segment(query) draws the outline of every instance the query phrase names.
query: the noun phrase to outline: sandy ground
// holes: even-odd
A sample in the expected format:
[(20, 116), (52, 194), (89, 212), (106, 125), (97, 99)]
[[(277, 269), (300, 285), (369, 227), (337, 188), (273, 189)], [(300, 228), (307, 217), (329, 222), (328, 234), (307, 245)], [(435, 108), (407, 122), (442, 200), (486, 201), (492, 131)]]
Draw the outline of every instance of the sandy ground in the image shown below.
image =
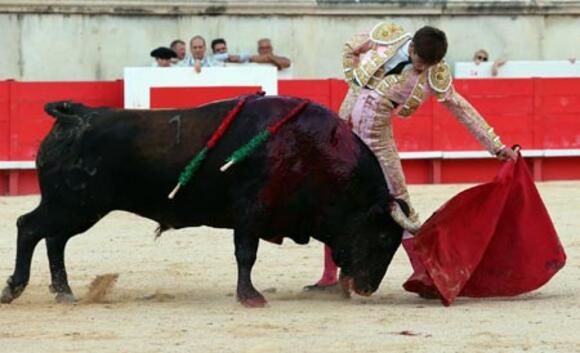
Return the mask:
[[(402, 249), (398, 252), (379, 291), (369, 298), (354, 297), (347, 301), (331, 294), (317, 295), (302, 293), (301, 288), (317, 279), (321, 270), (322, 246), (316, 240), (304, 247), (287, 240), (283, 246), (261, 243), (257, 263), (254, 269), (254, 284), (269, 298), (269, 307), (264, 309), (244, 309), (234, 298), (236, 271), (231, 232), (202, 227), (168, 232), (154, 241), (155, 223), (126, 213), (114, 212), (86, 233), (70, 240), (67, 257), (70, 282), (77, 296), (82, 299), (87, 293), (91, 281), (99, 274), (119, 273), (118, 282), (102, 303), (67, 305), (56, 304), (48, 291), (49, 275), (44, 245), (39, 246), (34, 258), (30, 283), (24, 295), (9, 305), (0, 305), (0, 352), (269, 352), (580, 352), (580, 182), (559, 182), (538, 184), (568, 255), (568, 264), (550, 283), (535, 292), (517, 297), (479, 300), (462, 298), (447, 309), (437, 301), (427, 301), (404, 291), (401, 286), (411, 271)], [(16, 218), (36, 206), (39, 197), (0, 198), (0, 276), (4, 278), (12, 273), (16, 234)], [(411, 191), (418, 209), (424, 218), (455, 193), (468, 187), (464, 185), (441, 185), (437, 186), (412, 186)]]

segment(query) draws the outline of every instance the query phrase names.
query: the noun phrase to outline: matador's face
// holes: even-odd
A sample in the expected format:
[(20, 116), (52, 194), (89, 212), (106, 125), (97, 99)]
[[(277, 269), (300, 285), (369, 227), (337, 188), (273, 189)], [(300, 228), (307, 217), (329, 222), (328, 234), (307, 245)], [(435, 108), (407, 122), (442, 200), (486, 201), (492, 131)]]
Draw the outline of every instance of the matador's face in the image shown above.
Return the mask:
[(435, 64), (429, 64), (424, 61), (416, 52), (414, 48), (414, 44), (412, 42), (409, 46), (409, 55), (413, 66), (416, 71), (421, 72), (425, 71), (426, 70), (430, 67), (434, 65)]

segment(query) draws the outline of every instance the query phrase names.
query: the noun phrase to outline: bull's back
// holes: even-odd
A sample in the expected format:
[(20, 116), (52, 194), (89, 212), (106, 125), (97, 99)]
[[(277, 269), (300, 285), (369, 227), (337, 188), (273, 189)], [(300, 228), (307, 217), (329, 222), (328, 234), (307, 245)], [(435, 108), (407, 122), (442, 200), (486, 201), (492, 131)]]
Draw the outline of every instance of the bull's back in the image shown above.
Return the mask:
[[(352, 177), (368, 157), (368, 150), (332, 112), (316, 104), (309, 104), (301, 114), (286, 124), (263, 146), (259, 148), (248, 158), (224, 173), (218, 170), (231, 153), (251, 140), (254, 136), (281, 119), (302, 101), (296, 99), (273, 97), (265, 97), (248, 101), (187, 185), (171, 201), (166, 197), (175, 185), (182, 170), (205, 145), (238, 100), (220, 102), (189, 110), (127, 111), (114, 111), (94, 117), (81, 133), (69, 132), (67, 142), (75, 151), (62, 162), (44, 163), (44, 170), (59, 170), (60, 177), (77, 180), (76, 193), (72, 199), (84, 197), (83, 203), (94, 202), (98, 207), (131, 211), (175, 228), (202, 224), (232, 228), (241, 210), (260, 208), (246, 212), (260, 212), (281, 215), (283, 219), (271, 219), (275, 223), (293, 224), (297, 221), (317, 217), (316, 213), (334, 202), (341, 193), (348, 193)], [(46, 151), (64, 143), (54, 136), (50, 142), (42, 145)], [(70, 185), (65, 185), (59, 190), (70, 189)], [(55, 182), (48, 179), (46, 185)]]

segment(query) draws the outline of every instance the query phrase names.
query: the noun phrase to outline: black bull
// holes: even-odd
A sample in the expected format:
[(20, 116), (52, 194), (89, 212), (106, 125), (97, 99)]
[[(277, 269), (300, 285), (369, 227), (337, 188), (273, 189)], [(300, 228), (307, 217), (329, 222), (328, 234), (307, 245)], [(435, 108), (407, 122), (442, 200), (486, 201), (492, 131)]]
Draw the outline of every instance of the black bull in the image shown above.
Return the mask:
[(248, 158), (222, 173), (220, 167), (231, 153), (300, 104), (298, 99), (279, 97), (257, 97), (247, 102), (223, 137), (208, 154), (200, 169), (172, 200), (167, 198), (184, 167), (202, 148), (238, 100), (223, 101), (188, 110), (119, 110), (107, 108), (91, 108), (68, 102), (48, 103), (44, 109), (57, 120), (42, 144), (36, 158), (42, 199), (37, 208), (19, 218), (15, 269), (2, 293), (1, 302), (9, 303), (20, 295), (29, 281), (31, 258), (38, 242), (45, 237), (51, 274), (51, 288), (60, 302), (74, 300), (65, 269), (64, 252), (67, 241), (73, 236), (87, 230), (112, 210), (128, 211), (158, 222), (161, 230), (204, 225), (234, 230), (235, 253), (238, 269), (237, 297), (246, 306), (262, 306), (266, 301), (250, 281), (260, 238), (270, 240), (284, 235), (303, 245), (312, 237), (328, 245), (335, 261), (341, 268), (341, 282), (344, 288), (366, 296), (376, 291), (402, 238), (402, 229), (388, 213), (395, 201), (390, 195), (379, 164), (372, 152), (334, 113), (319, 105), (312, 103)]

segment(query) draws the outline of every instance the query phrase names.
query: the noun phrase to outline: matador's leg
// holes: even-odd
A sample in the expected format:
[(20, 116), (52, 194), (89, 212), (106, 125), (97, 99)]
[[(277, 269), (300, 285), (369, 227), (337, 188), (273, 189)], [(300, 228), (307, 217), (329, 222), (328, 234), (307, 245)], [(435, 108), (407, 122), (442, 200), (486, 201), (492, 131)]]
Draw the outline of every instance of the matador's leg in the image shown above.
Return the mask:
[(410, 209), (410, 214), (409, 218), (414, 222), (418, 222), (418, 216), (411, 204), (401, 163), (392, 128), (392, 112), (393, 106), (389, 101), (374, 91), (364, 90), (354, 108), (353, 115), (353, 130), (369, 147), (374, 153), (379, 161), (391, 194), (395, 198), (403, 200), (407, 203)]
[[(394, 138), (392, 126), (392, 105), (388, 100), (374, 92), (364, 91), (353, 111), (353, 129), (377, 156), (381, 166), (391, 193), (395, 198), (402, 199), (409, 205), (410, 211), (409, 219), (414, 222), (419, 222), (417, 213), (411, 205), (409, 193), (407, 189), (400, 159)], [(414, 237), (409, 231), (405, 230), (402, 243), (412, 266), (415, 274), (426, 275), (426, 271), (414, 247)]]
[(345, 121), (352, 129), (352, 121), (351, 115), (353, 111), (354, 106), (357, 100), (360, 93), (360, 88), (350, 87), (339, 109), (338, 114), (341, 120)]

